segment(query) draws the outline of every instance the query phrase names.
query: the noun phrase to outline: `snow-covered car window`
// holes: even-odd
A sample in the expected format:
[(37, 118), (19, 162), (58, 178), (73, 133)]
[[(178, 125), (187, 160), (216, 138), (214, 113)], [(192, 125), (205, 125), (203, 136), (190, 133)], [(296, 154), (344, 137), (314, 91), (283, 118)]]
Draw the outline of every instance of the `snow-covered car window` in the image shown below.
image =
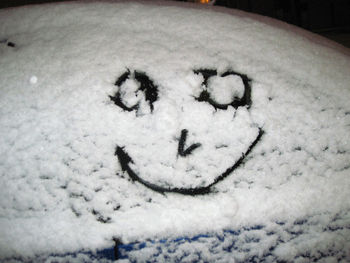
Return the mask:
[[(16, 261), (45, 262), (50, 256), (57, 263), (56, 257), (106, 249), (118, 244), (137, 244), (138, 250), (131, 253), (130, 261), (162, 261), (245, 262), (270, 262), (349, 261), (350, 175), (350, 71), (349, 49), (293, 26), (271, 19), (235, 10), (173, 1), (73, 1), (61, 3), (44, 4), (0, 10), (0, 262)], [(194, 242), (187, 247), (180, 237)], [(180, 241), (170, 244), (162, 240)]]

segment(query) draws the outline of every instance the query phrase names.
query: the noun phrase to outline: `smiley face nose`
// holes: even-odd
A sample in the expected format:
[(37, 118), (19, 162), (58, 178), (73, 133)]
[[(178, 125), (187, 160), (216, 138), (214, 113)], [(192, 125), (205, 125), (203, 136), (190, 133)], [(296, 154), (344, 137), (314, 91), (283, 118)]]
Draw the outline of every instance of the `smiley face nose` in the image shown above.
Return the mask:
[(181, 132), (181, 134), (178, 146), (178, 155), (182, 156), (180, 157), (185, 157), (190, 154), (196, 149), (202, 145), (200, 143), (196, 143), (192, 144), (185, 149), (186, 145), (186, 141), (188, 133), (188, 131), (187, 129), (183, 129)]

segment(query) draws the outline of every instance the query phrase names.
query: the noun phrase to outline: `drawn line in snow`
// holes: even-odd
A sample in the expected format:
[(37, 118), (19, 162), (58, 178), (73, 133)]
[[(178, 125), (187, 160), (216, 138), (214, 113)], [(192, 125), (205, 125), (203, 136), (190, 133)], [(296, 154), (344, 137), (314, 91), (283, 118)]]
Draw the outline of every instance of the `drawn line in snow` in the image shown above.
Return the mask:
[[(236, 72), (232, 70), (228, 70), (220, 75), (219, 76), (223, 78), (229, 76), (236, 76), (240, 77), (243, 83), (244, 87), (244, 93), (242, 98), (235, 97), (232, 102), (227, 104), (223, 104), (219, 103), (213, 99), (207, 89), (203, 90), (199, 96), (196, 100), (202, 102), (207, 102), (212, 105), (216, 109), (221, 109), (226, 110), (230, 106), (236, 109), (241, 106), (245, 106), (249, 109), (251, 105), (251, 79), (249, 79), (247, 75)], [(202, 74), (204, 81), (203, 79), (202, 85), (207, 88), (208, 84), (208, 81), (210, 78), (218, 75), (218, 72), (214, 69), (199, 69), (194, 71), (195, 74)]]
[(9, 47), (15, 48), (16, 46), (17, 45), (13, 42), (7, 40), (9, 39), (1, 39), (0, 42), (0, 44), (5, 44)]
[(227, 169), (224, 173), (220, 175), (211, 183), (206, 186), (200, 187), (189, 188), (169, 187), (164, 187), (151, 183), (144, 179), (134, 172), (134, 170), (130, 167), (129, 163), (134, 163), (133, 159), (128, 154), (124, 147), (117, 146), (116, 149), (115, 154), (117, 157), (121, 166), (122, 171), (127, 173), (132, 180), (138, 182), (152, 190), (163, 194), (167, 192), (177, 193), (185, 195), (190, 195), (192, 196), (208, 194), (211, 192), (211, 188), (231, 174), (235, 170), (242, 165), (245, 159), (256, 145), (261, 139), (264, 133), (264, 132), (260, 127), (258, 135), (256, 138), (248, 148), (236, 162), (234, 165)]
[[(192, 71), (196, 74), (201, 74), (203, 77), (202, 88), (202, 92), (196, 100), (200, 102), (206, 102), (212, 105), (216, 109), (226, 110), (230, 106), (236, 109), (240, 107), (245, 107), (249, 109), (251, 105), (251, 80), (244, 74), (230, 70), (218, 75), (217, 69), (199, 69)], [(223, 173), (215, 178), (204, 186), (191, 187), (161, 186), (156, 183), (150, 182), (139, 175), (128, 165), (135, 162), (124, 147), (117, 145), (115, 153), (121, 166), (122, 171), (127, 173), (132, 180), (136, 181), (149, 188), (157, 192), (162, 193), (170, 192), (193, 196), (206, 194), (210, 193), (213, 186), (224, 179), (242, 164), (246, 157), (260, 140), (264, 132), (260, 127), (259, 132), (254, 141), (247, 147), (246, 151), (242, 153), (240, 158), (230, 167)], [(158, 98), (158, 88), (148, 76), (144, 72), (136, 70), (132, 72), (128, 69), (116, 80), (115, 85), (120, 88), (114, 95), (109, 98), (118, 106), (126, 111), (131, 111), (138, 110), (140, 105), (140, 101), (137, 97), (139, 91), (143, 92), (145, 99), (148, 103), (152, 114), (153, 111), (153, 104)], [(225, 104), (219, 103), (216, 99), (215, 95), (211, 96), (210, 92), (215, 92), (215, 85), (211, 81), (216, 78), (225, 78), (230, 77), (227, 80), (231, 81), (227, 87), (233, 90), (229, 90), (230, 102)], [(185, 157), (189, 155), (202, 145), (199, 143), (194, 143), (188, 146), (185, 145), (188, 133), (187, 129), (182, 129), (180, 138), (178, 144), (178, 156)], [(131, 96), (124, 96), (129, 93), (135, 93), (134, 101), (125, 101)], [(226, 81), (225, 83), (222, 88), (226, 88)], [(214, 87), (214, 91), (209, 89)], [(126, 82), (130, 80), (133, 83)]]
[[(120, 76), (115, 83), (115, 86), (121, 87), (129, 78), (135, 79), (140, 85), (137, 91), (142, 91), (145, 95), (145, 99), (149, 104), (152, 113), (154, 107), (153, 104), (158, 98), (158, 90), (156, 86), (150, 78), (143, 72), (135, 70), (132, 74), (128, 68), (127, 71)], [(135, 110), (137, 111), (139, 107), (139, 103), (132, 106), (127, 106), (123, 101), (121, 93), (119, 89), (113, 96), (109, 96), (114, 103), (121, 108), (126, 111), (131, 111)]]

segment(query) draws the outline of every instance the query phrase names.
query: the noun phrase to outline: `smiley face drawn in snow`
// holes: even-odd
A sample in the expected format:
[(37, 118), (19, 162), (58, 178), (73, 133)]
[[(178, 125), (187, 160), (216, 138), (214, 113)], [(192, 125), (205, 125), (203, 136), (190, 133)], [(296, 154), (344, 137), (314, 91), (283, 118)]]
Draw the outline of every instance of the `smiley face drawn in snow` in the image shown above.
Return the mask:
[(130, 134), (117, 144), (115, 153), (122, 169), (130, 178), (155, 191), (162, 193), (171, 192), (189, 195), (209, 194), (213, 186), (224, 179), (242, 164), (244, 160), (261, 138), (264, 132), (252, 121), (249, 111), (251, 104), (251, 80), (245, 75), (230, 70), (220, 74), (215, 69), (199, 69), (192, 72), (194, 78), (199, 79), (194, 94), (189, 94), (181, 89), (173, 87), (169, 88), (157, 86), (147, 74), (138, 70), (132, 71), (128, 70), (119, 77), (115, 84), (118, 88), (117, 92), (109, 98), (126, 114), (133, 114), (134, 119), (123, 123), (138, 122), (133, 126), (128, 126), (125, 131)]

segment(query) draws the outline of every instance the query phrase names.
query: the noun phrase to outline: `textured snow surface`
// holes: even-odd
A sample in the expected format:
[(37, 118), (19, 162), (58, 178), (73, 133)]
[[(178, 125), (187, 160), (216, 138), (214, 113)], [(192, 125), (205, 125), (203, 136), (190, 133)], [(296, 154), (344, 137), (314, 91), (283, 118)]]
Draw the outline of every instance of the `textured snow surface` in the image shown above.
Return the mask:
[[(149, 240), (173, 240), (182, 236), (209, 235), (185, 246), (179, 243), (146, 244), (145, 248), (131, 255), (135, 260), (150, 257), (168, 257), (201, 254), (209, 261), (214, 259), (243, 261), (252, 257), (276, 260), (350, 260), (350, 61), (349, 50), (312, 34), (273, 20), (236, 11), (163, 2), (100, 2), (93, 2), (44, 5), (0, 10), (0, 260), (27, 259), (44, 255), (59, 255), (76, 251), (97, 250), (113, 246), (113, 237), (125, 243)], [(192, 196), (188, 194), (203, 187), (210, 193)], [(187, 189), (186, 195), (164, 190)], [(88, 255), (82, 254), (77, 257), (83, 261)], [(228, 231), (236, 231), (239, 235), (230, 235)]]
[(241, 78), (238, 76), (234, 76), (218, 77), (216, 76), (209, 79), (208, 88), (209, 91), (213, 98), (212, 99), (216, 102), (220, 104), (229, 104), (233, 101), (235, 97), (242, 98), (244, 93), (244, 85)]
[(219, 232), (214, 235), (200, 235), (192, 237), (180, 238), (172, 240), (163, 240), (131, 244), (120, 247), (120, 258), (126, 258), (135, 263), (141, 259), (145, 261), (168, 262), (284, 262), (348, 262), (349, 258), (349, 247), (345, 246), (349, 243), (350, 225), (344, 226), (340, 219), (343, 216), (350, 217), (343, 213), (333, 217), (323, 214), (321, 223), (319, 216), (311, 216), (305, 219), (294, 221), (280, 221), (265, 225), (247, 226), (235, 231), (225, 231)]

